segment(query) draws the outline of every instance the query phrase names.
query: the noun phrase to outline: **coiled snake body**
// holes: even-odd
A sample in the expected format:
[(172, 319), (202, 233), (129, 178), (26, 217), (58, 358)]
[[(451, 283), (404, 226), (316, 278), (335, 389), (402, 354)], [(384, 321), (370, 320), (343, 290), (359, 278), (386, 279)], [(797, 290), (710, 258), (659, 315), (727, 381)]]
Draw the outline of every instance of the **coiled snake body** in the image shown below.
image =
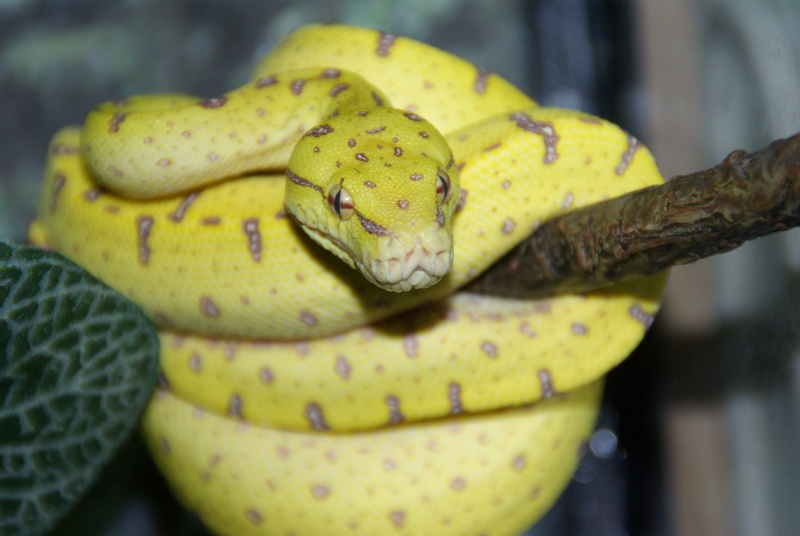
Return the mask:
[(182, 95), (149, 95), (103, 104), (90, 113), (82, 129), (64, 128), (51, 145), (39, 216), (30, 229), (31, 242), (59, 250), (140, 304), (161, 326), (163, 382), (143, 418), (143, 432), (156, 461), (184, 503), (221, 534), (515, 534), (540, 516), (558, 496), (578, 463), (579, 447), (593, 428), (603, 375), (638, 344), (657, 309), (664, 280), (661, 276), (590, 293), (530, 302), (452, 293), (497, 260), (542, 221), (566, 210), (662, 181), (651, 156), (634, 138), (609, 123), (580, 112), (540, 107), (501, 78), (427, 45), (369, 30), (339, 26), (308, 26), (289, 35), (258, 66), (252, 82), (222, 97), (204, 100)]

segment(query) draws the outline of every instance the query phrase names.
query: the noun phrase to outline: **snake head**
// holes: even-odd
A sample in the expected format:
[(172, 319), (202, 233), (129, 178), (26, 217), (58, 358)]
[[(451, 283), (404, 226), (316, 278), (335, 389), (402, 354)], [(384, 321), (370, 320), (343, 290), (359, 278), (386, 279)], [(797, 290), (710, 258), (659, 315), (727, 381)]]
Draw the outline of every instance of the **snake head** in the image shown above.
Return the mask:
[(367, 280), (387, 290), (400, 292), (432, 286), (451, 270), (453, 259), (452, 219), (459, 197), (459, 180), (448, 144), (434, 126), (415, 114), (387, 107), (377, 107), (365, 112), (337, 116), (309, 130), (296, 145), (289, 161), (286, 185), (286, 208), (295, 220), (310, 237), (364, 275)]

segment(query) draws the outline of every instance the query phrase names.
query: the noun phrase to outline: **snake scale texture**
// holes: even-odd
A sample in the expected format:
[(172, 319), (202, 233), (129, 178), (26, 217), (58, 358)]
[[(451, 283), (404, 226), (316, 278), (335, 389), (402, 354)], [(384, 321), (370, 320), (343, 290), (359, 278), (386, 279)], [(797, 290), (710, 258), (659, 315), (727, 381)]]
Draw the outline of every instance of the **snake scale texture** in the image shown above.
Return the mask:
[(544, 221), (562, 212), (663, 181), (651, 155), (636, 139), (613, 124), (581, 112), (541, 107), (502, 78), (445, 52), (408, 39), (359, 27), (304, 26), (283, 39), (258, 65), (251, 82), (218, 98), (204, 99), (187, 95), (143, 95), (102, 104), (90, 112), (83, 126), (62, 129), (51, 144), (38, 215), (28, 231), (31, 242), (63, 253), (138, 303), (160, 327), (163, 380), (143, 418), (142, 431), (156, 462), (182, 502), (216, 533), (234, 535), (516, 535), (546, 512), (569, 481), (595, 421), (604, 374), (627, 356), (642, 338), (660, 304), (663, 275), (595, 292), (535, 301), (489, 298), (457, 292)]

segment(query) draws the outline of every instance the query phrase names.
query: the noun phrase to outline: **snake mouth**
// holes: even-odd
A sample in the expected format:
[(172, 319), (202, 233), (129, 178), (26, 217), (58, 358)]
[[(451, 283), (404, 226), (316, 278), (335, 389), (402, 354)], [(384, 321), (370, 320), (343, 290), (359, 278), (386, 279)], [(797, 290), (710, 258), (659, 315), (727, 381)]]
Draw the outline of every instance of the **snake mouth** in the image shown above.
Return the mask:
[(296, 219), (305, 232), (316, 242), (348, 264), (352, 268), (359, 270), (365, 279), (386, 290), (394, 292), (404, 292), (414, 289), (423, 289), (435, 284), (451, 270), (454, 256), (451, 237), (445, 229), (437, 228), (425, 238), (418, 236), (410, 240), (404, 240), (394, 234), (383, 236), (378, 239), (373, 254), (366, 249), (360, 254), (339, 238), (310, 226)]
[(426, 288), (436, 283), (451, 270), (453, 262), (453, 250), (449, 243), (433, 243), (417, 238), (411, 245), (402, 249), (400, 255), (385, 256), (371, 259), (371, 275), (377, 285), (387, 290), (399, 292)]

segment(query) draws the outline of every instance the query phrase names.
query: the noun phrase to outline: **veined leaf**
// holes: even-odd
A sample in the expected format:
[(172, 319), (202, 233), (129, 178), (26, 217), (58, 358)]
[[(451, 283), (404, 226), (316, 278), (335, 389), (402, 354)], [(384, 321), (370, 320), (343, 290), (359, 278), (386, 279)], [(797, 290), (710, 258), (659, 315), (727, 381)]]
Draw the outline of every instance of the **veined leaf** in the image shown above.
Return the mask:
[(78, 266), (56, 254), (0, 241), (0, 534), (7, 536), (43, 533), (66, 513), (94, 481), (103, 466), (132, 431), (155, 383), (158, 364), (157, 334), (151, 324), (135, 305), (94, 278)]

